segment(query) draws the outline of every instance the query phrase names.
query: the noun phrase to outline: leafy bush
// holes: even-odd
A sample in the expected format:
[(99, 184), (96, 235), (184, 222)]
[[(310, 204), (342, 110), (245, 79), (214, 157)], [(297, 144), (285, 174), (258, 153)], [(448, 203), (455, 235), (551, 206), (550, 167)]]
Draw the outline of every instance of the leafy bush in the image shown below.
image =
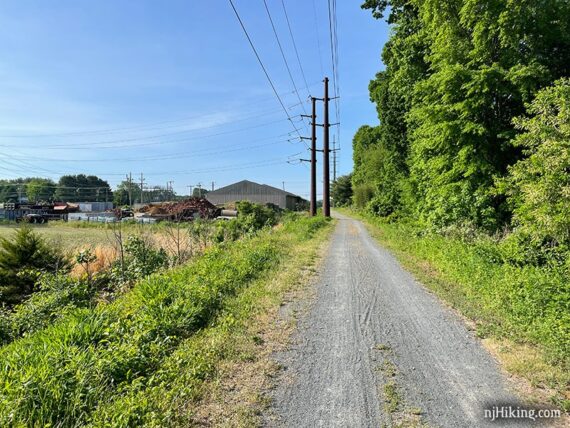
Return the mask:
[(280, 214), (279, 210), (271, 207), (246, 201), (239, 201), (236, 205), (238, 212), (238, 217), (227, 221), (221, 221), (216, 224), (213, 238), (215, 242), (232, 241), (236, 240), (245, 235), (256, 232), (266, 227), (270, 227), (276, 225), (279, 219)]
[(131, 235), (127, 237), (123, 249), (124, 253), (124, 257), (117, 260), (113, 265), (111, 269), (111, 282), (115, 282), (119, 285), (132, 284), (137, 280), (148, 276), (169, 265), (169, 259), (165, 250), (161, 247), (157, 249), (154, 244), (148, 237)]
[(207, 324), (215, 314), (225, 297), (233, 294), (276, 263), (280, 248), (275, 238), (268, 237), (237, 242), (223, 248), (214, 247), (190, 265), (140, 281), (134, 289), (109, 305), (102, 305), (92, 309), (76, 309), (52, 326), (5, 346), (0, 352), (0, 376), (3, 380), (0, 390), (0, 426), (33, 424), (74, 425), (86, 422), (90, 413), (98, 404), (109, 400), (133, 382), (140, 382), (152, 374), (165, 356), (170, 354), (181, 340)]
[(262, 229), (264, 227), (277, 225), (278, 218), (277, 211), (269, 207), (247, 201), (240, 201), (236, 204), (238, 212), (238, 220), (241, 224), (243, 229), (251, 232)]
[(45, 328), (56, 320), (64, 317), (75, 309), (90, 306), (96, 291), (95, 285), (84, 280), (70, 278), (68, 275), (58, 274), (45, 274), (40, 277), (37, 285), (38, 291), (33, 294), (24, 302), (15, 306), (11, 312), (5, 312), (3, 320), (0, 320), (0, 342), (6, 343), (17, 338)]
[(1, 238), (0, 243), (0, 299), (11, 304), (19, 302), (26, 296), (32, 293), (37, 279), (37, 271), (56, 273), (69, 271), (70, 261), (59, 248), (48, 245), (43, 238), (29, 227), (25, 226), (17, 230), (13, 239)]
[(168, 262), (168, 256), (163, 248), (156, 249), (150, 241), (138, 236), (129, 236), (124, 248), (128, 256), (127, 266), (127, 270), (136, 277), (138, 278), (147, 276), (157, 271), (161, 268), (166, 266)]
[(562, 79), (552, 86), (541, 90), (528, 108), (530, 117), (516, 119), (517, 129), (525, 131), (514, 140), (515, 145), (523, 148), (528, 157), (509, 168), (509, 176), (499, 183), (499, 188), (509, 196), (509, 200), (514, 209), (513, 221), (515, 226), (516, 242), (524, 254), (542, 250), (545, 254), (535, 257), (531, 256), (532, 261), (548, 260), (554, 252), (563, 258), (570, 247), (570, 79)]
[(373, 197), (374, 195), (374, 190), (373, 186), (366, 184), (362, 184), (360, 185), (356, 185), (353, 190), (353, 201), (354, 205), (358, 208), (364, 208)]

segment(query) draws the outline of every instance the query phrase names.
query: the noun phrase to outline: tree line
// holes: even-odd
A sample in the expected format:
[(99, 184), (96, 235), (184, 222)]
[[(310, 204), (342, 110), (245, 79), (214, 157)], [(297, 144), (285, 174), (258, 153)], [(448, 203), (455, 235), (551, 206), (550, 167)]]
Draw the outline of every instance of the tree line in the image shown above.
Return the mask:
[[(79, 175), (64, 175), (56, 182), (51, 179), (35, 177), (20, 178), (5, 180), (0, 180), (0, 203), (11, 202), (49, 203), (54, 202), (112, 202), (117, 206), (122, 206), (143, 201), (147, 203), (178, 199), (173, 189), (160, 186), (153, 186), (145, 187), (141, 195), (141, 185), (135, 182), (123, 181), (113, 190), (107, 181), (93, 175), (77, 174)], [(208, 192), (204, 189), (194, 189), (193, 196), (202, 197)]]
[(61, 177), (57, 183), (51, 179), (34, 177), (10, 179), (11, 180), (0, 180), (0, 202), (13, 202), (26, 201), (35, 203), (59, 201), (70, 202), (98, 202), (113, 201), (113, 192), (108, 182), (96, 176), (92, 175), (79, 174), (77, 175), (65, 175)]
[(515, 229), (518, 240), (534, 247), (567, 248), (570, 243), (570, 9), (570, 2), (561, 0), (366, 0), (361, 8), (370, 9), (374, 18), (385, 19), (391, 25), (391, 36), (381, 52), (385, 68), (369, 84), (370, 98), (377, 106), (379, 126), (362, 126), (353, 138), (354, 173), (341, 181), (341, 199), (352, 191), (352, 203), (377, 215), (390, 218), (410, 218), (434, 230), (459, 225), (492, 232)]

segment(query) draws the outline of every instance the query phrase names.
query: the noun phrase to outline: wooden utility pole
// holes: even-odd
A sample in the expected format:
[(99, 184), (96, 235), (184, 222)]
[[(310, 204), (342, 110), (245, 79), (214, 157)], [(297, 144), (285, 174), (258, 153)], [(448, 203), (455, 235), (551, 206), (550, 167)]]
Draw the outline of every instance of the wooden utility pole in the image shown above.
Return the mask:
[(316, 166), (316, 150), (316, 125), (316, 103), (317, 99), (315, 97), (311, 97), (312, 104), (311, 127), (311, 178), (310, 201), (310, 215), (315, 216), (317, 212), (317, 192), (316, 185), (317, 187)]
[(144, 196), (144, 177), (142, 172), (141, 171), (140, 180), (140, 187), (141, 191), (140, 200), (141, 205), (143, 204)]
[(330, 151), (329, 146), (329, 130), (330, 126), (329, 119), (329, 102), (330, 100), (328, 92), (328, 87), (329, 79), (325, 76), (324, 83), (324, 96), (323, 100), (324, 104), (323, 114), (324, 118), (323, 129), (324, 130), (323, 135), (323, 215), (326, 217), (330, 217), (330, 182), (329, 159), (329, 155)]
[(132, 207), (132, 173), (129, 173), (126, 177), (127, 182), (128, 186), (127, 190), (128, 192), (129, 203), (129, 207)]
[[(310, 116), (300, 115), (303, 117), (309, 117), (311, 120), (311, 135), (310, 140), (311, 142), (310, 153), (311, 151), (310, 164), (310, 216), (315, 216), (317, 212), (317, 189), (316, 166), (317, 161), (316, 158), (316, 139), (317, 141), (316, 132), (316, 101), (319, 99), (315, 97), (311, 97), (312, 107), (312, 112)], [(309, 139), (305, 137), (300, 137), (303, 139)], [(306, 161), (302, 159), (301, 161)]]

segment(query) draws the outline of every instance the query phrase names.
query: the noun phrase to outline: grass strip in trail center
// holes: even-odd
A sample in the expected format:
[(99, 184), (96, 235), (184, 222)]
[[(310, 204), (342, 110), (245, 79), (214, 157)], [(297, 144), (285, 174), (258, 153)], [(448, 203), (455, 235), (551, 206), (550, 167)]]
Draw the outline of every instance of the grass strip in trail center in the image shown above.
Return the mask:
[(174, 353), (182, 340), (194, 334), (214, 320), (225, 299), (235, 295), (250, 282), (272, 269), (287, 251), (287, 237), (309, 235), (320, 227), (319, 220), (304, 218), (288, 219), (284, 227), (264, 231), (255, 236), (212, 248), (194, 262), (175, 270), (152, 276), (138, 283), (131, 291), (110, 304), (75, 311), (50, 327), (14, 342), (0, 350), (0, 426), (75, 426), (89, 424), (93, 410), (110, 402), (134, 384), (143, 385), (149, 382), (166, 357)]

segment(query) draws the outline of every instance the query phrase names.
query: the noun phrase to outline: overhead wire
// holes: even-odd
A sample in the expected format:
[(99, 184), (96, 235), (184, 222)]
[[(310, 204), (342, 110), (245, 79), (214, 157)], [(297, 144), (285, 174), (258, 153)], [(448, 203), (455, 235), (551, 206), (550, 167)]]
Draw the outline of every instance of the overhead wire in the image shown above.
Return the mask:
[[(69, 150), (76, 150), (81, 149), (92, 150), (94, 147), (98, 149), (117, 149), (160, 145), (184, 142), (241, 132), (276, 124), (281, 122), (285, 119), (276, 120), (241, 128), (219, 132), (212, 134), (192, 136), (171, 140), (132, 144), (120, 144), (123, 143), (129, 143), (148, 140), (154, 140), (174, 135), (179, 135), (197, 130), (189, 130), (163, 134), (142, 137), (96, 142), (89, 142), (69, 144), (70, 143), (60, 143), (52, 145), (42, 145), (41, 149), (53, 149), (58, 150), (62, 149)], [(220, 127), (220, 125), (215, 125), (201, 128), (198, 130), (214, 129)], [(38, 146), (24, 146), (20, 144), (16, 147), (23, 148), (30, 148), (34, 149)], [(295, 114), (288, 119), (294, 124), (293, 118), (301, 117)], [(15, 146), (4, 144), (0, 144), (1, 147), (13, 147)]]
[[(338, 24), (337, 15), (336, 0), (327, 0), (330, 38), (331, 61), (333, 73), (333, 86), (334, 94), (335, 116), (337, 124), (335, 129), (334, 150), (340, 149), (340, 100), (339, 102), (340, 94), (339, 80), (338, 37)], [(338, 142), (338, 148), (336, 145)]]
[[(238, 170), (251, 168), (255, 167), (272, 166), (286, 163), (287, 157), (277, 157), (246, 163), (241, 162), (236, 164), (231, 164), (219, 166), (212, 168), (197, 170), (162, 171), (158, 172), (144, 172), (145, 176), (173, 175), (177, 175), (195, 173), (209, 173), (223, 171)], [(124, 173), (108, 173), (104, 172), (95, 174), (99, 177), (112, 176), (124, 176)], [(58, 173), (62, 175), (77, 175), (70, 172), (65, 173)]]
[[(32, 134), (16, 135), (4, 135), (0, 134), (0, 138), (33, 138), (56, 137), (71, 137), (95, 135), (104, 135), (108, 134), (121, 133), (125, 131), (131, 131), (139, 129), (166, 129), (168, 128), (184, 126), (184, 124), (180, 125), (169, 125), (164, 127), (160, 126), (164, 124), (189, 121), (189, 120), (202, 119), (207, 115), (201, 114), (178, 119), (173, 119), (126, 127), (110, 128), (106, 129), (53, 133)], [(293, 94), (295, 94), (295, 91), (289, 91), (281, 94), (282, 97)], [(320, 82), (314, 82), (308, 86), (311, 87)], [(293, 106), (287, 107), (290, 109), (301, 104), (294, 104)], [(281, 109), (276, 110), (281, 112)]]
[[(276, 88), (263, 62), (260, 57), (258, 52), (236, 8), (232, 0), (228, 0), (243, 31), (266, 77), (276, 97), (284, 111), (288, 119), (292, 124), (295, 129), (296, 129), (295, 125), (294, 125), (287, 109), (286, 109), (284, 104), (276, 89)], [(300, 138), (301, 136), (297, 129)]]
[(316, 37), (318, 51), (319, 61), (320, 65), (321, 75), (324, 75), (324, 70), (320, 40), (320, 33), (319, 28), (317, 11), (316, 4), (315, 0), (312, 0), (314, 20), (315, 25), (314, 25)]
[[(275, 137), (268, 137), (256, 141), (261, 141), (272, 140), (271, 142), (251, 145), (245, 145), (239, 144), (235, 146), (226, 146), (222, 149), (206, 149), (173, 153), (161, 155), (154, 155), (138, 157), (122, 158), (110, 158), (88, 159), (54, 159), (34, 157), (29, 157), (26, 159), (34, 159), (39, 161), (60, 162), (105, 162), (114, 161), (129, 162), (152, 161), (189, 158), (207, 156), (241, 151), (264, 147), (272, 145), (276, 143), (287, 142), (291, 140), (286, 139), (275, 141)], [(288, 136), (288, 134), (282, 134), (277, 137), (283, 137)]]
[(305, 89), (306, 89), (310, 98), (310, 94), (309, 87), (302, 64), (295, 39), (293, 33), (289, 18), (285, 4), (284, 0), (281, 0), (281, 2), (286, 20), (289, 31), (294, 49), (298, 63), (305, 85)]
[(293, 77), (288, 61), (286, 57), (280, 40), (271, 14), (266, 0), (263, 0), (264, 5), (276, 40), (287, 71), (289, 76), (295, 92), (302, 107), (304, 113), (307, 114), (305, 106), (301, 100), (298, 90), (297, 86)]

